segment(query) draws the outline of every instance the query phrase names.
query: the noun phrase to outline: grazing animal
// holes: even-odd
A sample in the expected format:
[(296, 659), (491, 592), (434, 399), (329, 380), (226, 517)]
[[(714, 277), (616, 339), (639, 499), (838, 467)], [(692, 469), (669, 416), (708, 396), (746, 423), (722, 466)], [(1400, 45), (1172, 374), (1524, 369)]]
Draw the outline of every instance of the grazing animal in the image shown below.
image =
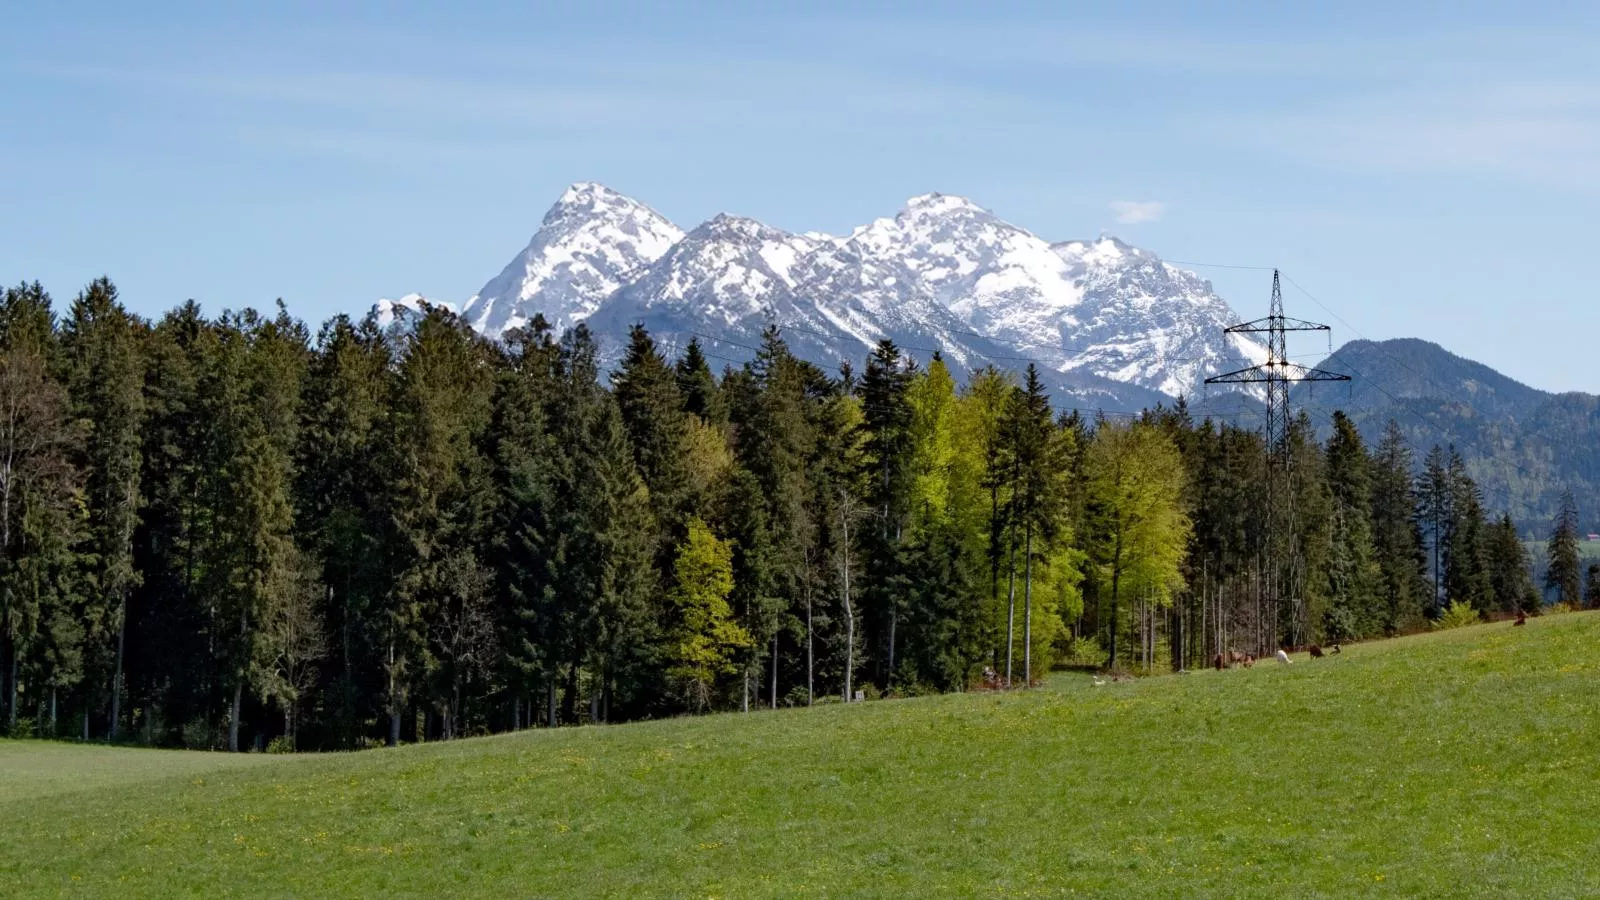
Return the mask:
[(1251, 658), (1248, 654), (1235, 650), (1228, 651), (1228, 661), (1230, 665), (1239, 664), (1249, 665)]
[(1284, 650), (1280, 649), (1276, 652), (1276, 657), (1279, 663), (1286, 665), (1292, 663), (1287, 653)]
[(1246, 668), (1251, 668), (1256, 660), (1254, 656), (1249, 654), (1245, 654), (1243, 663)]
[(1092, 684), (1097, 687), (1105, 685), (1107, 681), (1097, 676), (1092, 677)]
[(1309, 646), (1308, 651), (1311, 658), (1321, 658), (1325, 655), (1322, 649), (1319, 645), (1313, 644)]
[(1517, 617), (1514, 623), (1514, 626), (1523, 626), (1526, 622), (1526, 616), (1525, 612), (1519, 610)]
[(1341, 653), (1341, 645), (1335, 644), (1332, 649), (1332, 653), (1336, 655)]
[(1214, 658), (1213, 663), (1216, 669), (1220, 671), (1225, 669), (1226, 665), (1223, 653), (1218, 653)]

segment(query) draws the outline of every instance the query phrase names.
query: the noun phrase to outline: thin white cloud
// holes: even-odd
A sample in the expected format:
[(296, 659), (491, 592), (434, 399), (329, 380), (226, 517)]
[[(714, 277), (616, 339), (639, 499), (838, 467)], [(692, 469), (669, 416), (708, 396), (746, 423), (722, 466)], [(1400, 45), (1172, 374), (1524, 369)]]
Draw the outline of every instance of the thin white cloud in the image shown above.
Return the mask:
[(1138, 201), (1118, 200), (1110, 203), (1109, 207), (1116, 217), (1116, 223), (1128, 225), (1159, 221), (1164, 217), (1168, 205), (1160, 201)]

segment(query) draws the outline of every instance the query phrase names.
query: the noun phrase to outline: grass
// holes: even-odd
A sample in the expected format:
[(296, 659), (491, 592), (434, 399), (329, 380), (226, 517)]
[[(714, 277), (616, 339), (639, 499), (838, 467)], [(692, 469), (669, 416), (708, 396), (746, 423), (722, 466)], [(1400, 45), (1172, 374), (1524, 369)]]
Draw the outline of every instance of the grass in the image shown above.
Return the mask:
[(0, 884), (20, 895), (573, 896), (1283, 896), (1597, 896), (1600, 884), (1600, 615), (1584, 613), (1473, 627), (1352, 647), (1336, 658), (1093, 686), (1085, 677), (1061, 676), (1035, 692), (955, 696), (514, 735), (353, 755), (258, 757), (0, 742)]

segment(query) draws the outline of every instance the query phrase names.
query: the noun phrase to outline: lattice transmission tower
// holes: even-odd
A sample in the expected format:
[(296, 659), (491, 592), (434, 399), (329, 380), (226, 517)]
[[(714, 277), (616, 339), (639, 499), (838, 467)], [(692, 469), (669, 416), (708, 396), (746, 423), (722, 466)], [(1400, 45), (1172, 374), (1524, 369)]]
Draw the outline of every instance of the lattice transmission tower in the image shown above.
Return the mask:
[(1289, 390), (1291, 383), (1314, 381), (1350, 381), (1347, 375), (1299, 365), (1288, 361), (1286, 333), (1292, 331), (1330, 331), (1329, 326), (1284, 316), (1279, 271), (1274, 268), (1270, 311), (1268, 317), (1234, 325), (1224, 330), (1228, 334), (1267, 334), (1268, 358), (1264, 363), (1205, 379), (1207, 384), (1265, 383), (1267, 418), (1265, 438), (1268, 456), (1283, 469), (1288, 465), (1288, 433), (1291, 421)]

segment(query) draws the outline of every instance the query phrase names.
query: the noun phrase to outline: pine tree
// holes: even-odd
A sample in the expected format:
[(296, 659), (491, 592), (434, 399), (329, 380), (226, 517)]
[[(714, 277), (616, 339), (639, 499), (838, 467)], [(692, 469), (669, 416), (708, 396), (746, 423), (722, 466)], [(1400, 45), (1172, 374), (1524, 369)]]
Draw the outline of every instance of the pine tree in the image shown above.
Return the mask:
[(64, 326), (63, 345), (70, 362), (69, 386), (75, 416), (90, 430), (78, 459), (88, 478), (86, 496), (90, 527), (89, 551), (96, 557), (97, 589), (86, 618), (102, 638), (89, 647), (87, 660), (96, 679), (103, 679), (110, 700), (109, 737), (116, 740), (121, 722), (127, 608), (131, 591), (138, 586), (139, 573), (134, 564), (134, 537), (141, 505), (142, 433), (145, 419), (144, 368), (137, 323), (121, 308), (114, 285), (102, 277), (76, 298)]
[(1556, 592), (1555, 602), (1576, 607), (1581, 603), (1582, 580), (1578, 547), (1578, 514), (1572, 492), (1568, 490), (1563, 492), (1561, 503), (1548, 543), (1548, 567), (1545, 579), (1545, 588)]

